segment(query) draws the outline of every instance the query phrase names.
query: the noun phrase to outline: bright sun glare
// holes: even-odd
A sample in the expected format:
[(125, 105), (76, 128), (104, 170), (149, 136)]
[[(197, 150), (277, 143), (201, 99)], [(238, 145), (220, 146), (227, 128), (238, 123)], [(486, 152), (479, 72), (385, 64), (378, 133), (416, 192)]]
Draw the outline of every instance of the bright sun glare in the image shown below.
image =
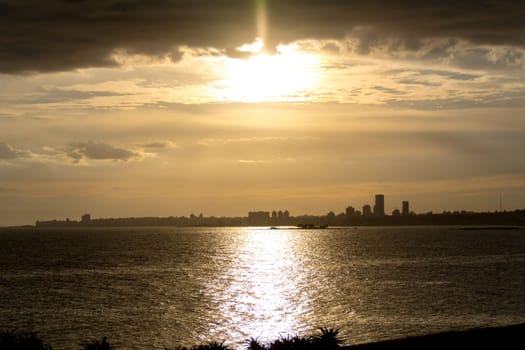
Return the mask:
[(228, 59), (224, 67), (223, 79), (218, 84), (218, 98), (225, 101), (242, 102), (287, 101), (302, 101), (309, 100), (309, 92), (318, 84), (318, 60), (316, 56), (299, 51), (291, 47), (283, 45), (278, 46), (276, 54), (261, 53), (264, 45), (261, 39), (256, 39), (253, 43), (244, 45), (238, 48), (238, 51), (252, 54), (248, 59)]

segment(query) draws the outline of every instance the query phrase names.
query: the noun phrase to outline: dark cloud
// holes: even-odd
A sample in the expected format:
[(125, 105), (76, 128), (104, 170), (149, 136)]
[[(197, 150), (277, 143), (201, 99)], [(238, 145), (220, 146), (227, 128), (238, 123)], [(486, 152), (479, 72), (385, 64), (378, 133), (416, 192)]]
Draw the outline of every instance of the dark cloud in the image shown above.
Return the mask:
[[(252, 41), (257, 34), (255, 1), (221, 0), (125, 0), (111, 1), (47, 0), (44, 7), (39, 0), (9, 0), (0, 2), (0, 72), (11, 73), (38, 71), (59, 71), (85, 67), (117, 65), (110, 55), (117, 49), (138, 53), (179, 58), (176, 48), (180, 45), (217, 48), (233, 54), (235, 46)], [(388, 37), (395, 38), (396, 45), (416, 51), (424, 38), (459, 38), (477, 43), (525, 46), (525, 3), (520, 0), (398, 0), (267, 0), (268, 45), (308, 38), (345, 38), (350, 32), (360, 36), (359, 51), (365, 53)]]
[(104, 91), (83, 91), (71, 90), (49, 89), (43, 89), (41, 93), (37, 95), (33, 96), (23, 97), (19, 99), (18, 104), (38, 104), (57, 103), (70, 101), (74, 101), (85, 100), (94, 98), (101, 97), (124, 96), (129, 94), (123, 93)]
[(73, 158), (74, 162), (78, 162), (82, 159), (104, 160), (127, 161), (131, 159), (139, 157), (139, 154), (132, 151), (121, 148), (118, 148), (108, 144), (91, 141), (86, 142), (72, 142), (67, 145), (65, 152), (69, 157)]
[(30, 156), (30, 152), (26, 151), (18, 150), (12, 147), (8, 144), (4, 142), (0, 142), (0, 160), (9, 160), (21, 158), (25, 158)]
[(464, 50), (456, 52), (455, 55), (451, 55), (450, 63), (460, 67), (471, 69), (492, 69), (504, 67), (508, 67), (510, 68), (515, 67), (520, 68), (525, 62), (525, 57), (522, 50), (517, 50), (514, 48), (501, 48), (498, 50), (483, 48), (469, 48)]
[(0, 19), (0, 71), (6, 73), (41, 71), (58, 71), (86, 67), (118, 65), (111, 57), (115, 50), (124, 50), (130, 53), (141, 53), (160, 56), (166, 55), (177, 59), (177, 46), (183, 45), (226, 48), (237, 43), (254, 40), (255, 30), (245, 30), (253, 25), (252, 5), (249, 1), (220, 0), (216, 1), (157, 0), (117, 1), (75, 1), (49, 0), (43, 7), (41, 2), (33, 0), (12, 0), (5, 5), (8, 10)]
[(453, 71), (438, 70), (434, 69), (425, 69), (414, 71), (409, 71), (401, 69), (393, 69), (395, 70), (390, 70), (384, 73), (391, 75), (407, 73), (410, 74), (409, 77), (399, 79), (398, 82), (402, 84), (417, 85), (427, 86), (432, 87), (437, 87), (442, 85), (441, 83), (433, 80), (432, 79), (433, 76), (442, 77), (446, 78), (449, 82), (450, 80), (465, 81), (472, 81), (480, 78), (482, 76), (479, 75), (462, 73)]
[(427, 70), (423, 70), (419, 71), (419, 74), (424, 75), (437, 75), (445, 77), (448, 79), (456, 80), (460, 80), (464, 81), (468, 80), (472, 80), (480, 78), (480, 75), (461, 73), (449, 71), (439, 70), (425, 69)]
[(146, 143), (142, 144), (139, 144), (140, 147), (147, 148), (152, 148), (161, 149), (174, 148), (175, 146), (175, 144), (173, 142), (169, 141), (153, 141), (151, 142)]
[(399, 83), (403, 84), (414, 85), (419, 85), (429, 87), (438, 87), (442, 85), (442, 84), (425, 80), (412, 79), (410, 78), (408, 79), (403, 79), (399, 80)]
[(368, 36), (367, 41), (374, 41), (387, 34), (401, 37), (408, 48), (417, 49), (419, 39), (429, 37), (442, 37), (461, 38), (478, 42), (500, 44), (514, 44), (521, 45), (525, 43), (524, 33), (525, 25), (522, 20), (525, 9), (525, 4), (518, 0), (431, 0), (427, 1), (413, 0), (400, 0), (396, 1), (384, 0), (368, 1), (314, 0), (271, 2), (273, 12), (278, 13), (288, 12), (288, 16), (277, 16), (279, 23), (271, 23), (280, 31), (281, 36), (287, 36), (292, 39), (302, 35), (310, 37), (332, 37), (343, 36), (355, 28), (372, 28), (376, 30), (365, 30), (362, 34)]

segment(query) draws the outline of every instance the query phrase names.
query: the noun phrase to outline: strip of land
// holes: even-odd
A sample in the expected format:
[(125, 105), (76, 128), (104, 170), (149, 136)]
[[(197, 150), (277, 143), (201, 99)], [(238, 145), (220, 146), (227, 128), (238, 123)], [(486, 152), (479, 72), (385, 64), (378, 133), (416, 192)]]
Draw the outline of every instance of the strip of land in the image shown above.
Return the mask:
[(503, 327), (499, 327), (475, 329), (463, 331), (454, 331), (435, 334), (397, 339), (365, 344), (354, 345), (343, 347), (344, 350), (428, 350), (473, 349), (477, 350), (484, 349), (502, 350), (513, 349), (519, 350), (525, 349), (525, 323), (521, 324)]
[[(282, 336), (273, 342), (266, 344), (261, 343), (253, 337), (244, 349), (251, 350), (438, 350), (465, 349), (486, 350), (512, 350), (525, 349), (525, 323), (502, 327), (484, 328), (461, 331), (455, 331), (383, 341), (373, 343), (353, 345), (340, 347), (339, 329), (325, 328), (320, 328), (321, 333), (314, 336)], [(25, 331), (14, 330), (10, 331), (0, 331), (0, 350), (52, 350), (52, 347), (33, 331)], [(233, 350), (223, 343), (212, 342), (207, 344), (196, 345), (191, 347), (176, 347), (172, 350)], [(81, 343), (83, 350), (106, 350), (117, 349), (109, 344), (106, 337), (101, 340), (97, 340)], [(164, 348), (168, 350), (172, 348)]]
[(474, 212), (451, 212), (402, 215), (384, 215), (380, 216), (344, 213), (336, 214), (332, 212), (319, 216), (309, 215), (291, 216), (287, 211), (283, 214), (274, 215), (267, 211), (255, 212), (250, 212), (248, 216), (242, 217), (208, 217), (201, 215), (197, 216), (192, 214), (188, 217), (139, 217), (117, 218), (91, 218), (90, 214), (83, 214), (80, 221), (67, 219), (63, 220), (40, 220), (35, 223), (35, 227), (118, 227), (141, 226), (206, 226), (210, 227), (231, 226), (268, 226), (272, 227), (285, 226), (294, 226), (302, 228), (322, 228), (338, 226), (400, 226), (423, 225), (473, 225), (482, 226), (489, 229), (498, 229), (502, 227), (510, 227), (514, 229), (519, 229), (525, 226), (525, 210), (506, 211), (478, 213)]

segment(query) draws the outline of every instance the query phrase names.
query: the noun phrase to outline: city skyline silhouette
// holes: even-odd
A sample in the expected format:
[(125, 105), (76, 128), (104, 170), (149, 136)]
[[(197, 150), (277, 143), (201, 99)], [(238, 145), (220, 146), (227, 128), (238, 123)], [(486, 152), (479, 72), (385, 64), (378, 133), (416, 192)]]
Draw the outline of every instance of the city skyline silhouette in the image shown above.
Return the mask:
[(389, 214), (385, 212), (385, 194), (375, 194), (373, 207), (369, 204), (363, 205), (362, 210), (357, 209), (352, 206), (347, 206), (343, 212), (338, 213), (330, 211), (324, 215), (303, 214), (294, 216), (286, 209), (260, 210), (248, 211), (246, 216), (226, 217), (206, 216), (201, 213), (196, 215), (192, 212), (189, 216), (147, 217), (92, 218), (90, 213), (82, 215), (80, 221), (68, 218), (64, 220), (36, 220), (35, 227), (64, 227), (77, 226), (90, 227), (113, 226), (271, 226), (272, 230), (278, 226), (295, 226), (299, 228), (314, 228), (321, 229), (330, 226), (362, 226), (418, 225), (525, 225), (525, 209), (506, 211), (501, 210), (492, 212), (452, 211), (417, 213), (410, 209), (410, 203), (407, 199), (401, 202), (401, 210), (397, 207)]

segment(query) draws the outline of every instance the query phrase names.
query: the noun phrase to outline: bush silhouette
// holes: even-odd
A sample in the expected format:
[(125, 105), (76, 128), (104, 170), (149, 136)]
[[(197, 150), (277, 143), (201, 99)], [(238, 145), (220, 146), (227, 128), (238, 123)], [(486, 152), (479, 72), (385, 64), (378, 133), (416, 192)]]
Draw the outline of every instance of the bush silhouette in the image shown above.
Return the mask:
[(340, 329), (337, 329), (322, 327), (318, 330), (322, 333), (314, 338), (314, 343), (318, 349), (327, 349), (325, 350), (333, 349), (337, 349), (344, 341), (344, 339), (339, 337)]
[(262, 343), (256, 338), (251, 338), (247, 340), (247, 350), (331, 350), (339, 348), (344, 340), (339, 337), (340, 330), (331, 328), (322, 327), (319, 328), (320, 334), (312, 336), (282, 336), (278, 339), (267, 344)]
[(282, 336), (278, 339), (273, 342), (269, 346), (269, 350), (304, 350), (313, 349), (314, 338), (309, 336), (303, 337), (297, 336), (288, 336), (284, 337)]
[(17, 330), (13, 330), (9, 331), (4, 331), (0, 332), (0, 349), (5, 350), (52, 350), (51, 346), (43, 341), (43, 339), (34, 332), (29, 331)]
[(107, 341), (107, 337), (104, 337), (100, 340), (94, 340), (87, 342), (81, 343), (80, 345), (82, 346), (82, 350), (110, 350), (114, 349)]
[[(338, 348), (343, 341), (339, 336), (339, 329), (327, 328), (323, 327), (319, 328), (320, 334), (312, 336), (301, 336), (297, 335), (293, 336), (281, 336), (277, 339), (268, 343), (262, 343), (256, 338), (247, 339), (246, 350), (333, 350)], [(12, 330), (10, 331), (0, 331), (0, 350), (52, 350), (52, 347), (48, 344), (39, 336), (34, 331)], [(79, 344), (82, 350), (114, 350), (115, 348), (108, 342), (106, 337), (87, 341)], [(221, 342), (212, 341), (206, 344), (196, 345), (189, 347), (176, 347), (171, 350), (234, 350)], [(171, 349), (166, 347), (165, 350)]]
[(267, 350), (267, 346), (264, 344), (260, 342), (258, 338), (253, 338), (253, 337), (247, 340), (247, 350)]
[[(180, 346), (173, 349), (174, 350), (233, 350), (228, 347), (228, 346), (224, 345), (224, 342), (219, 343), (219, 342), (212, 341), (207, 344), (196, 345), (189, 348)], [(172, 350), (170, 349), (166, 347), (165, 350)]]

